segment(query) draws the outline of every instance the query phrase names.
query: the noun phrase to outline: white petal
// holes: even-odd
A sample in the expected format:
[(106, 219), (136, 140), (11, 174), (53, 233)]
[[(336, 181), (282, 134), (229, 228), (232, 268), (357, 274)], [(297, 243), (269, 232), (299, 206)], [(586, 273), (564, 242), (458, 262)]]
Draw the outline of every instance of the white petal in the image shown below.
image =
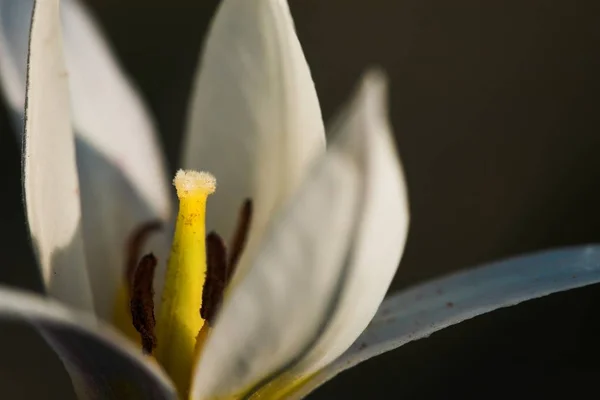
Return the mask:
[(437, 331), (477, 316), (505, 307), (513, 306), (528, 300), (600, 282), (600, 246), (582, 246), (536, 253), (493, 263), (471, 270), (428, 282), (394, 295), (384, 301), (370, 325), (346, 353), (310, 379), (292, 398), (301, 398), (341, 372), (373, 357), (401, 346), (409, 342), (426, 337)]
[[(357, 337), (376, 311), (397, 266), (406, 232), (407, 219), (406, 202), (402, 177), (382, 109), (382, 83), (379, 75), (369, 75), (359, 95), (341, 124), (339, 137), (284, 213), (267, 235), (268, 240), (248, 272), (231, 291), (202, 356), (193, 387), (194, 398), (225, 395), (262, 386), (283, 373), (302, 374), (310, 371), (344, 351)], [(384, 219), (395, 226), (381, 224)]]
[(115, 60), (95, 22), (79, 2), (75, 0), (63, 0), (62, 19), (64, 27), (65, 54), (69, 73), (69, 82), (73, 103), (73, 116), (77, 134), (122, 172), (124, 178), (139, 197), (143, 198), (153, 215), (166, 217), (170, 216), (170, 207), (169, 186), (164, 166), (163, 157), (152, 121), (143, 103)]
[[(210, 171), (218, 180), (218, 189), (209, 202), (207, 214), (207, 229), (216, 231), (227, 239), (231, 238), (239, 211), (245, 198), (251, 198), (254, 203), (250, 240), (246, 248), (246, 254), (253, 254), (273, 213), (285, 203), (305, 177), (307, 168), (323, 152), (325, 143), (323, 122), (313, 81), (296, 34), (288, 5), (285, 0), (223, 0), (211, 28), (202, 58), (191, 104), (188, 130), (183, 151), (184, 167)], [(244, 257), (238, 270), (242, 269), (248, 258)]]
[(401, 259), (407, 237), (409, 222), (409, 211), (406, 187), (402, 170), (395, 148), (391, 129), (387, 117), (387, 81), (380, 71), (372, 71), (365, 76), (360, 94), (343, 119), (340, 129), (346, 135), (368, 135), (365, 164), (366, 182), (363, 204), (357, 227), (358, 231), (353, 243), (350, 258), (349, 274), (336, 311), (325, 332), (319, 341), (296, 369), (300, 373), (312, 372), (321, 368), (335, 359), (351, 345), (367, 326), (375, 314), (387, 291)]
[[(171, 201), (164, 163), (154, 127), (144, 106), (117, 64), (96, 25), (83, 7), (77, 1), (63, 0), (62, 15), (67, 65), (69, 69), (69, 83), (73, 100), (72, 105), (75, 129), (78, 136), (77, 147), (77, 162), (79, 169), (81, 185), (84, 234), (87, 258), (97, 311), (100, 316), (109, 319), (112, 315), (116, 287), (122, 282), (126, 243), (135, 228), (148, 221), (155, 220), (167, 221), (171, 215)], [(161, 246), (152, 248), (155, 253), (167, 254), (168, 244), (163, 236)], [(166, 265), (166, 260), (163, 256), (160, 266)]]
[[(32, 295), (0, 287), (0, 325), (8, 320), (17, 320), (29, 324), (45, 339), (62, 361), (71, 378), (80, 399), (113, 399), (136, 398), (163, 400), (176, 399), (175, 390), (161, 370), (146, 358), (126, 340), (108, 327), (87, 315), (73, 312), (54, 302)], [(23, 382), (15, 382), (14, 385), (23, 385)], [(10, 388), (2, 388), (10, 393)], [(43, 4), (44, 0), (37, 0)]]
[[(126, 241), (136, 227), (151, 220), (164, 220), (170, 217), (171, 205), (163, 159), (156, 138), (156, 133), (146, 109), (114, 59), (95, 23), (81, 4), (74, 0), (62, 0), (61, 7), (66, 61), (68, 69), (73, 121), (76, 133), (76, 150), (82, 198), (83, 226), (87, 259), (97, 313), (104, 318), (111, 318), (116, 286), (122, 281)], [(4, 25), (0, 26), (0, 64), (3, 68), (1, 74), (5, 95), (16, 114), (22, 113), (23, 101), (19, 96), (24, 90), (24, 73), (26, 62), (27, 43), (21, 39), (27, 35), (32, 4), (32, 0), (0, 0), (0, 20)], [(166, 253), (164, 249), (153, 247), (154, 252)]]
[(23, 174), (26, 209), (31, 233), (44, 279), (50, 294), (76, 307), (90, 309), (93, 305), (80, 228), (81, 220), (80, 201), (75, 158), (74, 139), (70, 123), (67, 71), (64, 64), (59, 15), (59, 0), (39, 0), (35, 3), (31, 30), (23, 157)]

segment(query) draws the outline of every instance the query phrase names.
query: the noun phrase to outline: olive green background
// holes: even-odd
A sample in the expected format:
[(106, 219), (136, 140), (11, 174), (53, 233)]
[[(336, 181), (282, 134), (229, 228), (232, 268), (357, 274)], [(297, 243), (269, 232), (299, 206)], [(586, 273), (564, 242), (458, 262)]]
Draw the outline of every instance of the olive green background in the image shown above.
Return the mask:
[[(600, 131), (599, 95), (600, 3), (592, 0), (555, 1), (395, 0), (289, 0), (299, 35), (312, 71), (326, 121), (351, 93), (363, 70), (374, 64), (385, 68), (391, 81), (391, 116), (408, 181), (412, 218), (407, 248), (392, 289), (396, 289), (502, 257), (555, 246), (594, 242), (600, 240)], [(578, 398), (594, 389), (598, 372), (600, 287), (596, 286), (553, 296), (483, 316), (418, 341), (349, 371), (314, 394), (312, 398), (469, 398), (544, 397), (551, 394)], [(175, 170), (191, 81), (207, 25), (216, 8), (217, 0), (88, 0), (124, 65), (153, 111), (169, 156), (170, 168)], [(33, 262), (29, 251), (20, 197), (18, 145), (11, 135), (3, 109), (0, 143), (3, 190), (1, 214), (0, 239), (3, 261), (0, 277), (13, 285), (28, 286)], [(56, 361), (52, 371), (43, 368), (48, 365), (42, 349), (35, 349), (35, 355), (23, 356), (24, 345), (14, 339), (24, 328), (15, 326), (1, 330), (0, 361), (3, 374), (0, 384), (21, 375), (30, 381), (16, 398), (46, 398), (57, 398), (53, 391), (66, 382)]]

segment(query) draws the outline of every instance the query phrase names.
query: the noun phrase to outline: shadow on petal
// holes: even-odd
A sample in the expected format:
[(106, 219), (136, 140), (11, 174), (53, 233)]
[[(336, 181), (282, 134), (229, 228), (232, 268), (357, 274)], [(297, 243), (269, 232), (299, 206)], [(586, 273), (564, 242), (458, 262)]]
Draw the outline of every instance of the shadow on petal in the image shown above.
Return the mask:
[[(109, 321), (113, 318), (114, 306), (119, 286), (123, 284), (128, 240), (133, 232), (145, 223), (158, 220), (166, 224), (165, 216), (158, 214), (124, 174), (123, 170), (117, 164), (80, 136), (76, 135), (76, 153), (81, 195), (83, 230), (86, 258), (96, 312), (101, 318)], [(164, 235), (153, 235), (143, 251), (152, 251), (157, 257), (159, 261), (155, 277), (156, 305), (160, 304), (160, 300), (169, 248), (168, 238), (170, 234), (169, 225), (163, 228)], [(156, 176), (157, 184), (163, 184), (163, 176)]]
[(102, 341), (86, 332), (75, 330), (70, 327), (48, 321), (35, 324), (49, 343), (59, 354), (80, 398), (117, 399), (137, 399), (160, 400), (175, 399), (175, 393), (152, 375), (136, 360), (120, 352), (109, 342)]
[[(51, 374), (61, 369), (47, 350), (53, 350), (65, 367), (78, 398), (85, 399), (145, 399), (168, 400), (176, 398), (176, 393), (169, 380), (159, 367), (150, 359), (145, 357), (123, 337), (88, 314), (70, 310), (59, 303), (39, 296), (0, 287), (0, 327), (22, 323), (21, 327), (28, 325), (37, 331), (38, 337), (26, 329), (0, 329), (4, 343), (29, 350), (23, 358), (17, 357), (19, 362), (24, 362), (43, 374)], [(34, 356), (29, 363), (29, 354), (41, 352), (43, 363), (39, 364)], [(61, 392), (65, 385), (59, 382), (51, 389)], [(10, 382), (18, 392), (21, 382)], [(49, 346), (45, 347), (36, 339), (42, 337)], [(38, 398), (17, 396), (12, 398)], [(52, 396), (51, 398), (66, 398), (63, 396)]]

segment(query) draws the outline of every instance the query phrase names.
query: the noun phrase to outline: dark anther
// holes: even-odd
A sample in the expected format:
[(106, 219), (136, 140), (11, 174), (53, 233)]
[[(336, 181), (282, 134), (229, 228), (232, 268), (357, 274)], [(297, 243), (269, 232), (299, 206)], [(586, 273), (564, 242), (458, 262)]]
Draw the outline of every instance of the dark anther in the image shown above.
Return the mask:
[(133, 285), (134, 277), (140, 256), (141, 249), (150, 234), (162, 228), (162, 223), (159, 221), (151, 221), (146, 223), (145, 223), (136, 229), (131, 235), (126, 246), (126, 266), (125, 270), (126, 282), (129, 284), (130, 292)]
[(130, 308), (133, 324), (136, 330), (140, 333), (142, 344), (142, 348), (145, 354), (151, 354), (156, 345), (156, 337), (154, 333), (155, 321), (153, 295), (154, 297), (153, 285), (153, 281), (157, 260), (155, 256), (151, 253), (144, 256), (138, 264), (133, 277), (130, 304)]
[(252, 200), (248, 199), (244, 201), (240, 212), (232, 241), (231, 251), (228, 258), (225, 244), (221, 236), (214, 232), (209, 233), (206, 238), (206, 246), (207, 270), (202, 295), (202, 304), (200, 312), (201, 317), (211, 326), (213, 326), (219, 308), (223, 300), (225, 289), (229, 283), (235, 271), (235, 269), (246, 243), (252, 217), (253, 209)]
[(200, 312), (201, 317), (208, 322), (209, 326), (213, 326), (218, 309), (222, 301), (225, 288), (227, 281), (227, 261), (225, 244), (222, 238), (216, 232), (212, 232), (207, 235), (206, 240), (207, 271), (202, 294), (202, 304)]
[(246, 199), (243, 204), (239, 214), (236, 229), (232, 238), (230, 252), (227, 267), (227, 282), (229, 282), (235, 272), (236, 267), (247, 240), (253, 213), (253, 204), (251, 199)]

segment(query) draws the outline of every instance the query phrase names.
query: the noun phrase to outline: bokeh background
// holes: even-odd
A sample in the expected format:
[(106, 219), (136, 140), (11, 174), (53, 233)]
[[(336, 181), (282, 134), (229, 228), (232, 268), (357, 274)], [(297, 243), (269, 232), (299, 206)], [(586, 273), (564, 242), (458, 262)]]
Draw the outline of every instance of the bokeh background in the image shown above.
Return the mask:
[[(392, 289), (398, 290), (422, 281), (507, 256), (551, 247), (600, 241), (600, 100), (600, 3), (593, 0), (507, 0), (492, 2), (469, 0), (289, 0), (299, 36), (312, 71), (326, 121), (331, 119), (368, 65), (381, 65), (388, 73), (391, 84), (391, 117), (409, 185), (412, 219), (407, 248)], [(479, 317), (362, 364), (321, 388), (310, 398), (415, 398), (419, 399), (537, 397), (559, 395), (577, 398), (592, 396), (600, 368), (600, 285), (552, 296)], [(219, 0), (86, 0), (97, 16), (122, 63), (140, 89), (156, 119), (172, 171), (177, 168), (177, 157), (192, 79), (208, 23)], [(1, 282), (31, 289), (33, 265), (20, 198), (20, 152), (3, 109), (0, 115), (0, 171), (3, 187), (0, 210)], [(27, 390), (37, 389), (36, 398), (57, 398), (54, 391), (67, 381), (63, 370), (42, 348), (34, 347), (35, 356), (27, 358), (4, 339), (0, 343), (0, 360), (17, 372), (28, 371), (31, 386), (15, 398), (29, 398)], [(3, 337), (29, 334), (17, 325), (4, 328)], [(42, 368), (54, 364), (52, 374)]]

